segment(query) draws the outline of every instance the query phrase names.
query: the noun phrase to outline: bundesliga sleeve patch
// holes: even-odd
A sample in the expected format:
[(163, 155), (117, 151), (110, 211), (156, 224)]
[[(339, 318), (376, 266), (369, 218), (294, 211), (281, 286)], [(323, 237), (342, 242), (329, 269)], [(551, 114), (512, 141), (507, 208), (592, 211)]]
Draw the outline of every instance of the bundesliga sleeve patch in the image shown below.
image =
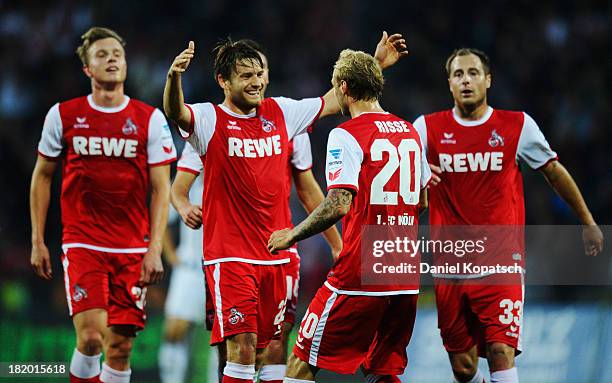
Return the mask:
[(163, 126), (162, 133), (162, 145), (163, 151), (167, 154), (171, 154), (173, 150), (173, 142), (170, 130), (168, 124), (164, 124)]
[(342, 172), (343, 168), (343, 160), (344, 148), (329, 148), (327, 155), (327, 177), (329, 182), (333, 182), (339, 178)]

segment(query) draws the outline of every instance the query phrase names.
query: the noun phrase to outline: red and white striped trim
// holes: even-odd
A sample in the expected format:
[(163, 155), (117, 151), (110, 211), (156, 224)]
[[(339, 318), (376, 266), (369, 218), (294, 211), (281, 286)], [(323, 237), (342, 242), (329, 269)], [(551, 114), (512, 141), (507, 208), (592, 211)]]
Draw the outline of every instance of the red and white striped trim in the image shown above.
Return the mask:
[(365, 296), (383, 296), (396, 295), (419, 294), (419, 289), (404, 290), (384, 291), (373, 291), (351, 290), (341, 290), (334, 287), (327, 281), (323, 282), (327, 288), (334, 292), (338, 294), (344, 295)]
[(317, 366), (317, 362), (319, 350), (325, 326), (329, 316), (329, 314), (335, 302), (338, 295), (335, 291), (331, 295), (326, 302), (325, 307), (317, 324), (311, 343), (310, 351), (309, 356), (309, 364), (313, 366)]
[(220, 273), (221, 263), (216, 263), (213, 274), (215, 301), (217, 320), (220, 330), (220, 337), (224, 338), (223, 316), (222, 313), (222, 299), (220, 289)]
[(71, 316), (73, 315), (73, 311), (71, 299), (69, 275), (68, 270), (69, 266), (69, 262), (68, 258), (67, 253), (68, 252), (64, 251), (64, 256), (62, 262), (63, 267), (64, 271), (64, 280), (66, 295), (67, 302), (69, 311), (69, 315)]
[(237, 257), (228, 257), (226, 258), (221, 258), (212, 260), (204, 261), (204, 265), (212, 265), (227, 262), (241, 262), (250, 264), (265, 265), (277, 265), (291, 262), (289, 258), (284, 258), (276, 260), (268, 260), (270, 261), (252, 259)]
[(147, 247), (133, 248), (111, 248), (94, 245), (81, 243), (68, 243), (62, 245), (62, 249), (65, 255), (68, 249), (73, 248), (83, 248), (98, 251), (110, 253), (146, 253), (148, 249)]

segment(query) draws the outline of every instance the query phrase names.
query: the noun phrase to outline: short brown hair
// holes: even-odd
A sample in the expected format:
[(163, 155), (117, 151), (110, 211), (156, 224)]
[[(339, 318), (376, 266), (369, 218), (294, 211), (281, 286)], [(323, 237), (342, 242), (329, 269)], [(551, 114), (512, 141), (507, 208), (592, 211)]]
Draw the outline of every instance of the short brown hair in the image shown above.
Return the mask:
[(472, 54), (478, 56), (484, 68), (485, 74), (490, 74), (490, 62), (488, 57), (483, 51), (473, 48), (461, 48), (459, 49), (455, 49), (446, 61), (445, 67), (447, 75), (450, 77), (450, 67), (453, 60), (458, 56), (466, 56)]
[(348, 94), (357, 101), (371, 101), (379, 99), (381, 97), (384, 85), (384, 78), (380, 66), (372, 56), (362, 51), (357, 51), (346, 49), (340, 53), (339, 57), (334, 66), (334, 72), (333, 74), (336, 85), (341, 81), (346, 81), (348, 89)]
[(263, 69), (263, 62), (258, 50), (244, 40), (234, 41), (229, 37), (225, 39), (221, 40), (213, 50), (213, 54), (215, 55), (214, 64), (214, 76), (216, 80), (218, 75), (221, 75), (224, 80), (230, 80), (232, 73), (236, 71), (236, 67), (240, 61), (249, 61), (255, 64), (259, 64)]
[(126, 44), (125, 40), (116, 32), (110, 29), (102, 27), (92, 27), (81, 36), (82, 44), (76, 49), (76, 53), (84, 65), (88, 65), (87, 54), (88, 50), (93, 43), (99, 40), (107, 38), (113, 38), (117, 40), (124, 48)]

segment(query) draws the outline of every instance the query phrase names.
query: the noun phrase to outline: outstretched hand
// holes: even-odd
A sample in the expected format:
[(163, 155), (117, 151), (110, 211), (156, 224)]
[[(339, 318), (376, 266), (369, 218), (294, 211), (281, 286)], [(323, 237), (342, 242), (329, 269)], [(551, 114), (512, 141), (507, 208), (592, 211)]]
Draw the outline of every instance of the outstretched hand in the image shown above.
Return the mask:
[(269, 239), (268, 244), (268, 249), (272, 254), (276, 254), (280, 250), (284, 250), (290, 248), (295, 242), (292, 235), (292, 229), (287, 228), (285, 229), (279, 230), (272, 233)]
[(169, 76), (176, 73), (181, 73), (185, 72), (190, 63), (194, 56), (195, 52), (195, 45), (194, 41), (189, 41), (188, 48), (184, 50), (177, 56), (175, 58), (169, 70), (168, 74)]
[(408, 55), (408, 52), (406, 42), (402, 35), (398, 33), (388, 36), (387, 32), (383, 31), (382, 37), (376, 47), (374, 55), (375, 58), (378, 62), (382, 69), (388, 68), (396, 63), (399, 59)]

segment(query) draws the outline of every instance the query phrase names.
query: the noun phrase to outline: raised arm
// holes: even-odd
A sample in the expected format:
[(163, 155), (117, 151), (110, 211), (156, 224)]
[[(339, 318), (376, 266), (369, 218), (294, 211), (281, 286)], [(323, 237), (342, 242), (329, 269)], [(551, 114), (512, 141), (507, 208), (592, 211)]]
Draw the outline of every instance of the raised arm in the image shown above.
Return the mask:
[[(395, 64), (399, 59), (408, 55), (408, 52), (406, 42), (402, 35), (398, 33), (388, 36), (387, 32), (383, 31), (381, 39), (378, 43), (375, 50), (374, 56), (383, 70)], [(319, 118), (340, 113), (340, 108), (336, 100), (336, 99), (332, 88), (323, 96), (324, 106), (320, 114)]]
[(45, 227), (50, 199), (50, 191), (53, 175), (57, 166), (57, 161), (49, 160), (39, 155), (32, 175), (30, 193), (31, 236), (32, 246), (30, 262), (36, 274), (40, 277), (48, 280), (52, 278), (52, 270), (50, 257), (48, 249), (45, 243)]
[[(324, 201), (324, 195), (319, 185), (315, 179), (311, 170), (302, 171), (295, 169), (293, 171), (293, 178), (296, 188), (298, 198), (307, 212), (310, 214)], [(337, 259), (342, 249), (342, 241), (338, 230), (335, 225), (333, 225), (322, 233), (330, 247), (334, 260)]]
[(592, 256), (598, 255), (603, 249), (604, 238), (602, 233), (595, 221), (579, 189), (571, 175), (562, 164), (554, 159), (542, 168), (541, 172), (549, 184), (558, 194), (571, 208), (579, 220), (584, 225), (583, 234), (583, 240), (586, 254)]
[(187, 48), (175, 58), (168, 72), (163, 97), (163, 104), (164, 110), (167, 116), (178, 124), (184, 130), (190, 132), (193, 126), (191, 114), (189, 110), (185, 105), (181, 79), (182, 75), (186, 70), (194, 56), (195, 50), (194, 42), (190, 41)]

